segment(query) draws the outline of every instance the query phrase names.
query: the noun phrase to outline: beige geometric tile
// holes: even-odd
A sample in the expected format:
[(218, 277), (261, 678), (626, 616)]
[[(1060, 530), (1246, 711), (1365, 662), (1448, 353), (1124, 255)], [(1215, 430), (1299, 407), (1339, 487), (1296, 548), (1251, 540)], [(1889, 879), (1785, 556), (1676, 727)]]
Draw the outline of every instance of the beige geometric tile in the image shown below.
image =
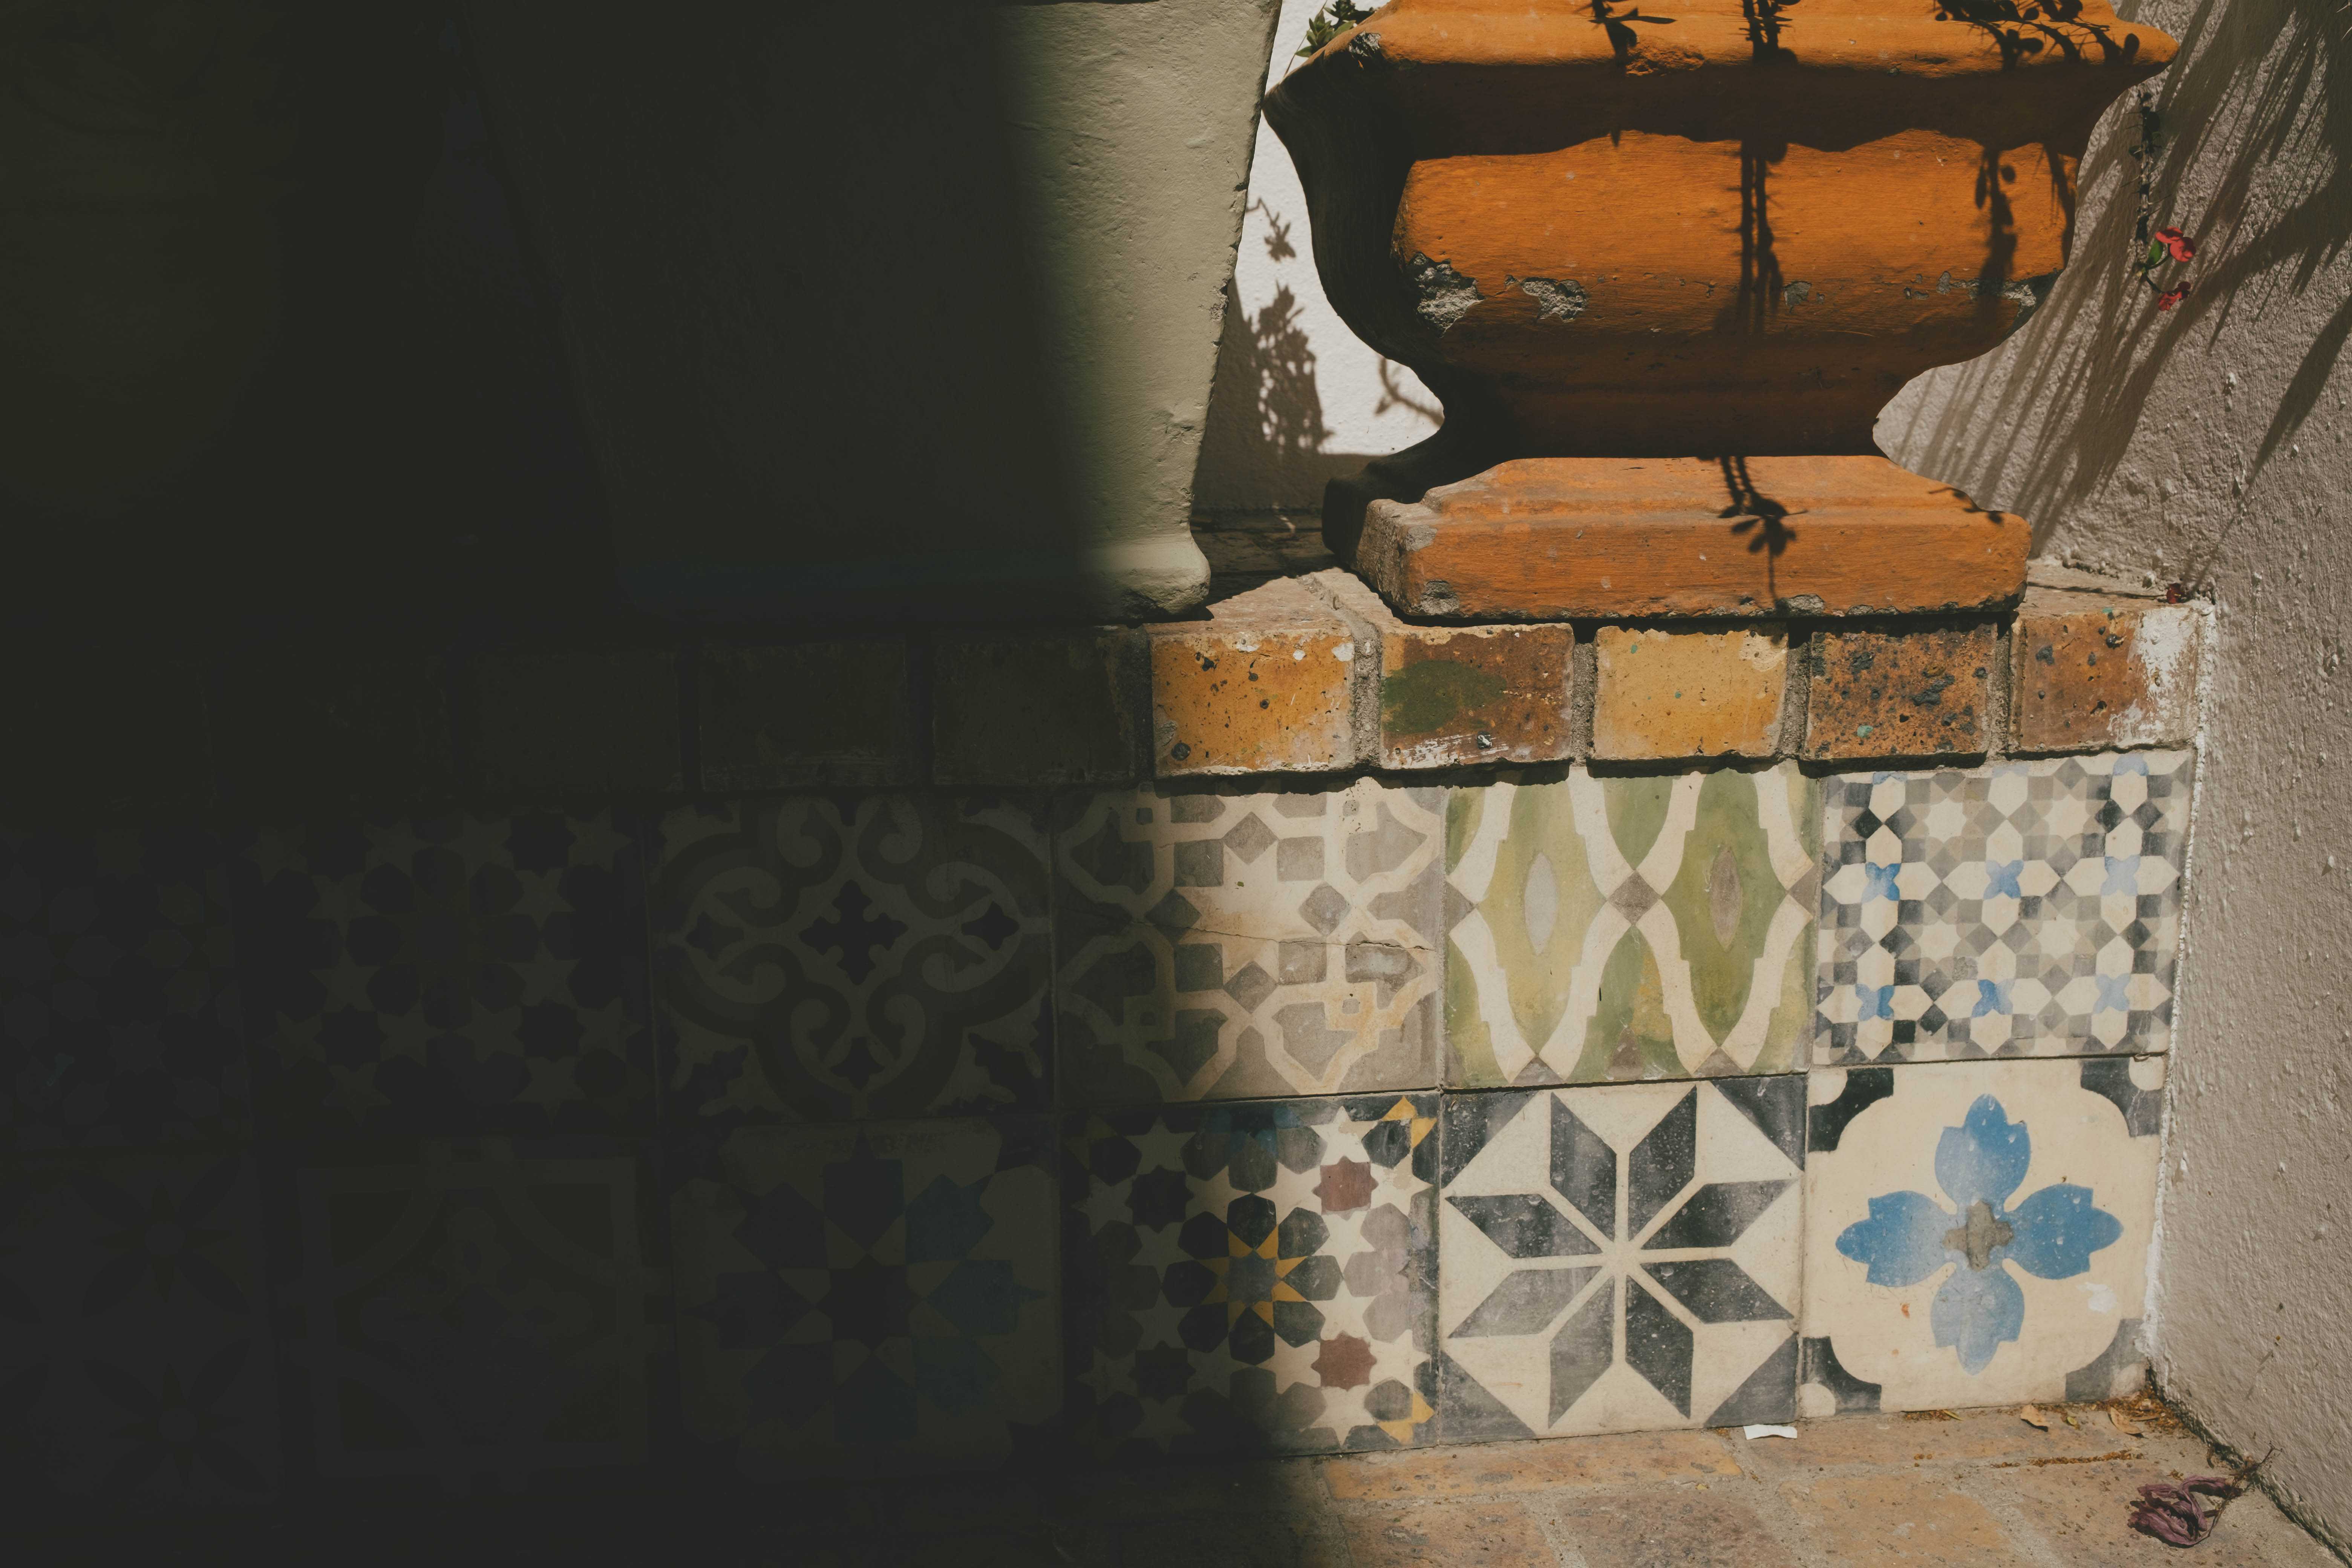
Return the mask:
[(1094, 795), (1078, 802), (1055, 834), (1058, 1050), (1066, 1104), (1113, 1105), (1423, 1088), (1434, 1085), (1442, 811), (1439, 791), (1362, 780), (1338, 790), (1291, 793), (1147, 789)]
[(2157, 1182), (2165, 1058), (2107, 1058), (1814, 1069), (1810, 1076), (1804, 1374), (1800, 1410), (1808, 1416), (1865, 1409), (1900, 1410), (2108, 1397), (2137, 1379)]
[(1754, 773), (1728, 769), (1672, 776), (1597, 778), (1580, 768), (1560, 781), (1455, 790), (1448, 808), (1448, 1083), (1468, 1088), (1777, 1072), (1799, 1064), (1799, 1046), (1809, 1032), (1820, 817), (1816, 784), (1787, 765)]

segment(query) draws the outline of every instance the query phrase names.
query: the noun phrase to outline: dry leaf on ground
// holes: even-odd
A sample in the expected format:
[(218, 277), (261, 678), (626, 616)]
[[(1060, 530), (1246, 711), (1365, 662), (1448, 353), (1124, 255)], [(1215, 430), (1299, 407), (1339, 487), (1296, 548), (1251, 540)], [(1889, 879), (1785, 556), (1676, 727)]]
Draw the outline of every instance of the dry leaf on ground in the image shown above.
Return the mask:
[(2050, 1430), (2053, 1425), (2053, 1418), (2032, 1405), (2020, 1406), (2019, 1415), (2021, 1420), (2042, 1430)]

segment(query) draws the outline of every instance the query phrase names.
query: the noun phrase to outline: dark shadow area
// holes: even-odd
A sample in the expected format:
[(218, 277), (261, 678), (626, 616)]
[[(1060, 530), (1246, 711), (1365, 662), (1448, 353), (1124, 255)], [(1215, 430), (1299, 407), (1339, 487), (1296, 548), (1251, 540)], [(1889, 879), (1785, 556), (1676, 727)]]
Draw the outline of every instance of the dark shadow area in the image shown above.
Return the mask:
[[(0, 764), (0, 1503), (24, 1561), (110, 1563), (145, 1554), (275, 1562), (667, 1557), (701, 1538), (721, 1562), (867, 1563), (972, 1552), (1054, 1563), (1055, 1501), (1013, 1530), (1003, 1499), (1123, 1485), (1070, 1451), (1053, 1414), (1063, 1345), (1033, 1334), (1008, 1476), (889, 1484), (820, 1480), (818, 1465), (738, 1466), (725, 1422), (799, 1421), (828, 1404), (850, 1468), (904, 1468), (919, 1381), (938, 1421), (965, 1418), (989, 1370), (960, 1330), (1052, 1296), (1054, 1105), (1031, 1095), (1018, 1118), (1045, 1265), (1015, 1289), (905, 1241), (907, 1192), (841, 1178), (833, 1252), (761, 1210), (700, 1296), (681, 1289), (676, 1202), (704, 1128), (671, 1118), (651, 994), (663, 829), (708, 817), (695, 717), (728, 666), (623, 603), (601, 473), (567, 367), (557, 275), (521, 220), (469, 35), (440, 5), (344, 7), (272, 0), (37, 0), (0, 19), (0, 139), (14, 200), (0, 243), (0, 499), (14, 554), (0, 605), (8, 730)], [(976, 486), (1050, 542), (1061, 521), (1024, 468), (1045, 446), (1010, 204), (943, 255), (921, 189), (876, 175), (893, 162), (984, 208), (1003, 197), (981, 6), (946, 5), (936, 30), (839, 11), (774, 78), (739, 37), (700, 42), (744, 68), (712, 82), (704, 112), (646, 125), (611, 102), (566, 173), (592, 208), (628, 180), (689, 184), (773, 80), (835, 73), (805, 110), (831, 140), (734, 171), (772, 190), (773, 245), (706, 235), (730, 266), (806, 294), (805, 333), (781, 341), (718, 310), (665, 343), (672, 368), (796, 372), (795, 401), (755, 408), (723, 441), (691, 399), (657, 411), (702, 480), (732, 479), (744, 447), (866, 502), (808, 531), (853, 553), (875, 526)], [(596, 764), (557, 789), (488, 776), (485, 733), (554, 708), (543, 732), (590, 751), (641, 731), (657, 765), (635, 778)], [(862, 963), (908, 932), (851, 889), (809, 936)], [(613, 308), (656, 339), (696, 312), (656, 258)], [(584, 656), (500, 709), (481, 668), (516, 647)], [(699, 1330), (727, 1366), (728, 1415), (692, 1407), (678, 1344)], [(919, 66), (977, 82), (963, 98), (843, 103)], [(1190, 1493), (1279, 1531), (1283, 1500), (1248, 1475)], [(931, 1198), (936, 1247), (992, 1223), (952, 1182)], [(992, 907), (932, 944), (996, 952), (1017, 922)], [(929, 699), (926, 632), (895, 647), (910, 710)], [(1028, 1037), (986, 1048), (1051, 1062), (1051, 1008), (1032, 1003)], [(1265, 376), (1312, 378), (1274, 320)], [(1282, 405), (1290, 445), (1321, 437), (1312, 402)], [(857, 334), (882, 317), (913, 321), (889, 353)], [(650, 47), (630, 87), (686, 67)], [(666, 502), (688, 519), (712, 498), (683, 481)], [(835, 1063), (854, 1079), (879, 1069), (856, 1047)], [(867, 1355), (835, 1389), (834, 1349)]]
[(16, 559), (0, 613), (11, 628), (190, 648), (263, 626), (431, 626), (446, 631), (610, 614), (615, 606), (610, 538), (539, 289), (527, 268), (454, 25), (433, 7), (302, 8), (226, 1), (182, 9), (135, 4), (31, 5), (10, 18), (5, 121), (20, 175), (48, 197), (10, 218), (7, 401), (0, 471)]
[[(2129, 132), (2108, 134), (2086, 164), (2082, 183), (2117, 190), (2087, 228), (2076, 227), (2068, 270), (2036, 317), (2000, 353), (1937, 374), (1930, 403), (1882, 432), (1925, 471), (1964, 477), (1978, 493), (2000, 492), (2038, 524), (2037, 550), (2055, 522), (2114, 482), (2181, 346), (2211, 342), (2244, 317), (2258, 321), (2301, 299), (2352, 240), (2352, 95), (2344, 90), (2352, 48), (2340, 17), (2276, 0), (2242, 0), (2230, 8), (2202, 4), (2181, 32), (2181, 58), (2152, 88), (2167, 145), (2154, 173), (2147, 202), (2161, 221), (2189, 228), (2200, 247), (2188, 296), (2176, 309), (2160, 311), (2131, 265), (2139, 249)], [(2327, 312), (2235, 478), (2240, 496), (2294, 442), (2352, 333), (2352, 299)], [(2206, 541), (2190, 561), (2189, 581), (2200, 580), (2239, 511), (2191, 529)], [(2252, 37), (2275, 40), (2267, 51), (2247, 47)]]

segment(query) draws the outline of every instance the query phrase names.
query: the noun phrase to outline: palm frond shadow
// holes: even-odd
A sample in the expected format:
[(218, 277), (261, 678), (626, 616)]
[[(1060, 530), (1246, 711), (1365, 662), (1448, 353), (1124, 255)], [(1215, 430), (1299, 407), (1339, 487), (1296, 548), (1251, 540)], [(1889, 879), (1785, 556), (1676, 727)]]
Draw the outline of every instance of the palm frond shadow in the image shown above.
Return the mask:
[[(2329, 10), (2281, 0), (2200, 0), (2185, 27), (2179, 62), (2154, 84), (2167, 137), (2152, 195), (2158, 220), (2191, 230), (2200, 248), (2189, 298), (2161, 314), (2130, 272), (2134, 224), (2131, 100), (2111, 107), (2082, 173), (2083, 202), (2070, 264), (2047, 304), (1995, 353), (1921, 377), (1880, 416), (1879, 441), (1898, 461), (2033, 518), (2037, 552), (2068, 514), (2116, 481), (2182, 351), (2206, 348), (2297, 302), (2352, 243), (2352, 41)], [(2352, 330), (2352, 298), (2342, 300), (2312, 336), (2251, 455), (2239, 458), (2238, 494), (2290, 445), (2315, 406)], [(2189, 578), (2201, 576), (2236, 518), (2223, 513), (2198, 525)], [(2249, 53), (2245, 39), (2273, 39), (2267, 53)]]

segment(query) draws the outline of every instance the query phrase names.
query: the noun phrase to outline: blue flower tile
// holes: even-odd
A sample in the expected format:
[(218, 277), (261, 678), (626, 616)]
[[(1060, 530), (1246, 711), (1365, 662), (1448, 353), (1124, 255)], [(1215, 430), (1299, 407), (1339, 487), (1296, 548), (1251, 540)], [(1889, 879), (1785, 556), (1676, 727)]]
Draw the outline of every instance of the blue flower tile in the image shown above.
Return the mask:
[(1936, 1408), (2106, 1396), (2137, 1368), (2158, 1161), (2157, 1104), (2165, 1058), (2147, 1057), (1815, 1069), (1811, 1076), (1803, 1413)]

